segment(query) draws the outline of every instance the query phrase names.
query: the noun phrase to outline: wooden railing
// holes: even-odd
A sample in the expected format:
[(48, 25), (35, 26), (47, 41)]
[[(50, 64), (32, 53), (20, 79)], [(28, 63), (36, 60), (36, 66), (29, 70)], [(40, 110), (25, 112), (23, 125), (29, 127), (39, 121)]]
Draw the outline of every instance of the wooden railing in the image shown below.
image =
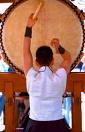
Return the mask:
[(85, 92), (85, 74), (83, 73), (72, 73), (68, 76), (68, 80), (67, 87), (68, 91), (71, 91), (72, 93), (72, 132), (82, 132), (82, 118), (81, 103), (81, 92)]
[(15, 92), (19, 92), (26, 91), (25, 83), (25, 79), (24, 76), (14, 73), (1, 73), (0, 76), (0, 91), (2, 91), (4, 93), (5, 97), (5, 132), (15, 132), (15, 113), (14, 115), (15, 111), (14, 107), (15, 105), (14, 98), (14, 94)]
[[(15, 114), (14, 103), (14, 93), (17, 92), (21, 92), (26, 91), (25, 78), (23, 75), (15, 74), (17, 73), (0, 73), (0, 91), (4, 93), (5, 97), (5, 132), (15, 132), (15, 116), (14, 112)], [(82, 119), (81, 112), (82, 114), (81, 107), (81, 92), (85, 92), (85, 74), (83, 73), (70, 73), (69, 77), (68, 75), (67, 91), (71, 91), (72, 93), (72, 132), (82, 132)]]

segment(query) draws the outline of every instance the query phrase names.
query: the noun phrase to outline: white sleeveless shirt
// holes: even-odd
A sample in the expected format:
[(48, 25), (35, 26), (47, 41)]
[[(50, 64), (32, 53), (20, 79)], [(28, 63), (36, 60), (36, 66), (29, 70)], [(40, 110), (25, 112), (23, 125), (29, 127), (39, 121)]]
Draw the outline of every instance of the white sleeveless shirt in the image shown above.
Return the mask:
[(63, 118), (62, 111), (62, 96), (66, 87), (67, 75), (67, 74), (64, 68), (62, 68), (58, 69), (54, 74), (49, 68), (50, 67), (44, 67), (44, 66), (40, 68), (39, 71), (34, 70), (34, 68), (31, 68), (28, 72), (26, 77), (27, 91), (29, 93), (30, 109), (30, 115), (29, 117), (34, 120), (41, 121), (49, 121), (58, 120)]

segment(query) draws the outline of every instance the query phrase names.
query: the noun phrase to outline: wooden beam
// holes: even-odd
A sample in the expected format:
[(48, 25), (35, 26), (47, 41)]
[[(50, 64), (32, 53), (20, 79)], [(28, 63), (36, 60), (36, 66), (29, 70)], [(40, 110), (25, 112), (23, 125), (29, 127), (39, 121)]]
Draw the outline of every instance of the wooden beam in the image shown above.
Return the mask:
[[(3, 88), (4, 89), (4, 84), (5, 82), (9, 82), (9, 81), (13, 83), (14, 85), (14, 91), (19, 92), (24, 92), (22, 91), (26, 92), (26, 88), (25, 77), (24, 75), (20, 75), (16, 73), (0, 73), (0, 92)], [(3, 91), (4, 91), (5, 90), (3, 90)]]
[(15, 3), (16, 0), (0, 0), (0, 3)]
[(74, 91), (73, 95), (72, 108), (72, 129), (73, 127), (72, 131), (75, 132), (82, 132), (82, 116), (81, 112), (82, 114), (81, 107), (81, 95), (82, 85), (82, 81), (75, 81), (73, 82), (74, 84)]
[[(14, 86), (13, 88), (13, 83), (11, 82), (6, 82), (5, 85), (5, 110), (6, 108), (5, 114), (5, 118), (6, 116), (5, 121), (5, 132), (14, 132), (15, 127), (14, 114), (14, 97), (13, 99), (14, 95), (13, 97), (14, 91), (13, 90)], [(8, 127), (9, 125), (9, 129)], [(9, 124), (9, 122), (10, 122), (10, 123)], [(14, 127), (13, 128), (13, 126), (14, 126)]]

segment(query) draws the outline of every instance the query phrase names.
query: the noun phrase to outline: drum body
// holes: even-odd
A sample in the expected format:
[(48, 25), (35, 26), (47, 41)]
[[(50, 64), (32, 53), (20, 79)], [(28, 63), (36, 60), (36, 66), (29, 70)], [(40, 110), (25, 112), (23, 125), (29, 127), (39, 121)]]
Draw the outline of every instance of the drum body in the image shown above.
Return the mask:
[[(52, 38), (59, 38), (60, 42), (64, 48), (65, 47), (71, 54), (72, 60), (72, 66), (71, 68), (72, 70), (77, 63), (80, 57), (81, 51), (83, 50), (85, 35), (83, 31), (84, 29), (81, 19), (79, 16), (79, 14), (77, 12), (77, 8), (72, 4), (71, 3), (64, 0), (44, 0), (44, 4), (42, 9), (40, 11), (38, 16), (38, 20), (34, 26), (33, 29), (32, 38), (31, 51), (32, 51), (34, 66), (35, 64), (35, 57), (36, 49), (42, 45), (50, 45), (50, 42)], [(3, 21), (2, 38), (2, 47), (5, 54), (8, 62), (16, 71), (17, 72), (23, 73), (23, 42), (25, 29), (27, 21), (28, 18), (31, 13), (35, 12), (36, 8), (40, 1), (38, 0), (23, 0), (19, 2), (17, 2), (14, 6), (12, 5), (6, 12), (6, 14)], [(53, 69), (58, 68), (62, 61), (62, 59), (60, 55), (56, 54), (55, 53), (54, 49), (52, 49), (54, 53), (54, 62)]]

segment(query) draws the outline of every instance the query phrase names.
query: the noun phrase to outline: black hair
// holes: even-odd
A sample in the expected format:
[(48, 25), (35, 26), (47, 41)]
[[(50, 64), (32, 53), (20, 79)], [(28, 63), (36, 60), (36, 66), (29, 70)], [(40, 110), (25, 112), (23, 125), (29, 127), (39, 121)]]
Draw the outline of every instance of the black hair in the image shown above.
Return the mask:
[(52, 49), (48, 46), (42, 46), (38, 48), (36, 52), (36, 61), (42, 66), (49, 66), (53, 58), (53, 54)]

